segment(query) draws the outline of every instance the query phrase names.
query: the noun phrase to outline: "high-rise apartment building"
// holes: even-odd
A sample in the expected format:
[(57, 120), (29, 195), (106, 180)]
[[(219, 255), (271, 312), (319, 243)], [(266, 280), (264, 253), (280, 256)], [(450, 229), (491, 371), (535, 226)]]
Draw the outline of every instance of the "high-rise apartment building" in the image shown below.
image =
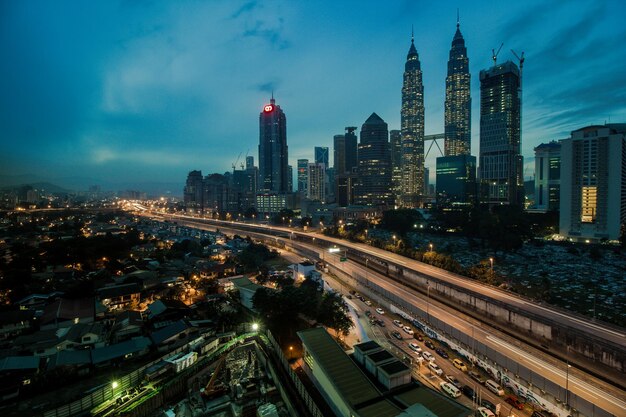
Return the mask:
[(469, 61), (464, 39), (460, 31), (460, 26), (457, 19), (457, 29), (453, 38), (449, 56), (446, 81), (445, 106), (444, 113), (445, 126), (444, 133), (445, 137), (444, 148), (444, 156), (468, 155), (471, 151), (471, 107)]
[(185, 205), (188, 209), (197, 210), (203, 210), (204, 206), (203, 193), (203, 179), (202, 172), (197, 170), (189, 172), (184, 189), (184, 201)]
[(552, 211), (559, 210), (560, 192), (561, 146), (559, 142), (553, 141), (534, 147), (535, 155), (535, 206), (537, 210), (548, 211)]
[(324, 163), (308, 163), (308, 180), (307, 197), (308, 199), (323, 202), (325, 202), (326, 196), (326, 188), (325, 183), (326, 171)]
[(308, 169), (309, 159), (297, 159), (297, 191), (306, 194), (308, 189)]
[(381, 206), (393, 206), (393, 197), (391, 189), (391, 158), (388, 137), (388, 125), (376, 113), (372, 114), (361, 127), (360, 140), (358, 147), (358, 184), (355, 195), (355, 203), (360, 205)]
[(570, 138), (561, 141), (561, 163), (560, 212), (559, 216), (560, 234), (571, 239), (580, 241), (593, 240), (617, 240), (620, 236), (621, 228), (626, 222), (626, 123), (622, 124), (609, 124), (602, 126), (590, 126), (573, 131)]
[(523, 158), (521, 154), (521, 83), (519, 67), (511, 61), (480, 71), (480, 89), (481, 93), (480, 108), (480, 144), (479, 167), (481, 186), (481, 201), (490, 205), (501, 204), (522, 205), (524, 201), (523, 174)]
[(419, 57), (414, 44), (414, 39), (412, 34), (410, 47), (407, 57), (403, 79), (401, 117), (401, 128), (403, 155), (402, 160), (402, 172), (403, 176), (402, 183), (403, 205), (407, 207), (419, 207), (422, 203), (424, 184), (424, 104), (422, 74)]
[(392, 178), (392, 191), (397, 205), (401, 203), (400, 201), (402, 188), (402, 138), (400, 130), (390, 130), (390, 148), (391, 156)]
[(272, 97), (269, 104), (265, 105), (259, 117), (260, 125), (259, 162), (259, 189), (267, 192), (284, 193), (291, 191), (289, 188), (288, 149), (287, 144), (286, 121), (285, 115), (280, 106), (275, 104), (274, 98)]

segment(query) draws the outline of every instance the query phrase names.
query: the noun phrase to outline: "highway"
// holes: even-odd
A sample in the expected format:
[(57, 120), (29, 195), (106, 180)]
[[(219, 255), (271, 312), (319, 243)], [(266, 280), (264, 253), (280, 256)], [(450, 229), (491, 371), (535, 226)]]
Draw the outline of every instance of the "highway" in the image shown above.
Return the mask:
[[(430, 314), (473, 336), (478, 341), (513, 359), (523, 366), (563, 387), (567, 385), (570, 392), (584, 399), (595, 406), (615, 416), (623, 416), (626, 409), (626, 395), (622, 390), (597, 379), (574, 367), (570, 367), (565, 363), (544, 355), (539, 351), (523, 344), (487, 326), (482, 326), (432, 299), (425, 301), (425, 296), (418, 292), (376, 273), (376, 284), (404, 299), (419, 303), (422, 309), (425, 302), (429, 303)], [(183, 220), (197, 226), (226, 228), (236, 230), (253, 230), (262, 234), (285, 234), (281, 239), (288, 243), (290, 239), (283, 237), (290, 235), (297, 242), (320, 254), (324, 252), (326, 246), (336, 245), (349, 251), (358, 251), (368, 255), (418, 272), (429, 277), (443, 281), (512, 306), (522, 311), (528, 311), (548, 318), (564, 326), (580, 329), (626, 348), (626, 333), (622, 330), (570, 316), (553, 308), (546, 307), (493, 287), (486, 286), (450, 272), (381, 250), (366, 245), (358, 244), (328, 237), (317, 233), (297, 231), (293, 229), (261, 225), (253, 225), (211, 220), (210, 222), (190, 216), (178, 216), (173, 220)], [(374, 275), (374, 271), (350, 261), (340, 263), (347, 274)]]

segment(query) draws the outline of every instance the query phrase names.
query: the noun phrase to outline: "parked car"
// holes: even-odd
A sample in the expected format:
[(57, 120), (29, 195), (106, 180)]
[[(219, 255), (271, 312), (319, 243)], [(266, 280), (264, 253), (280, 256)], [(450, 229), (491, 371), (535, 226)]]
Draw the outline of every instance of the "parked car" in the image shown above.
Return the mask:
[(430, 363), (429, 361), (428, 367), (432, 372), (440, 376), (443, 374), (443, 370), (433, 361), (431, 361)]
[(399, 340), (402, 340), (402, 335), (397, 331), (393, 331), (392, 334), (392, 336)]
[(414, 333), (414, 331), (408, 326), (404, 326), (403, 329), (404, 332), (410, 335), (413, 335)]
[(505, 396), (505, 391), (496, 381), (489, 379), (484, 383), (487, 388), (495, 394), (499, 396)]
[(471, 378), (475, 380), (481, 384), (484, 384), (485, 380), (480, 374), (474, 371), (472, 371), (468, 372), (468, 374)]
[(435, 349), (435, 347), (433, 343), (429, 340), (426, 340), (425, 343), (426, 347), (428, 347), (430, 349)]
[(367, 300), (364, 301), (364, 302), (367, 306), (371, 306), (372, 305), (371, 301)]
[(369, 319), (370, 325), (375, 326), (377, 323), (378, 322), (374, 319), (370, 319), (370, 321)]
[(460, 388), (461, 386), (461, 384), (459, 380), (454, 376), (450, 375), (446, 375), (446, 380), (450, 383), (454, 385), (455, 387)]
[[(495, 404), (491, 403), (490, 401), (486, 399), (482, 399), (480, 403), (480, 406), (484, 407), (490, 410), (495, 414), (496, 408)], [(541, 417), (540, 415), (539, 417)]]
[(506, 397), (505, 401), (509, 404), (510, 404), (515, 408), (519, 410), (522, 410), (524, 407), (524, 405), (516, 396), (510, 395)]
[(481, 417), (495, 417), (495, 415), (490, 409), (483, 407), (479, 407), (477, 408), (478, 416)]
[(473, 400), (474, 400), (477, 398), (475, 390), (471, 387), (467, 385), (463, 385), (465, 386), (462, 386), (461, 390), (464, 395)]
[(424, 341), (423, 337), (419, 334), (417, 333), (413, 336), (419, 341)]
[(368, 309), (365, 313), (365, 314), (368, 318), (371, 317), (371, 313)]
[(383, 309), (381, 308), (376, 308), (376, 312), (381, 315), (384, 315), (385, 313)]
[(445, 359), (448, 359), (449, 357), (449, 356), (443, 349), (439, 348), (435, 349), (435, 351), (438, 355)]
[(427, 360), (428, 361), (433, 361), (435, 359), (433, 355), (430, 353), (426, 351), (423, 351), (422, 354), (423, 358)]
[(454, 366), (458, 369), (464, 372), (467, 372), (467, 367), (460, 359), (456, 358), (452, 360)]
[(403, 327), (402, 323), (398, 320), (393, 320), (393, 324), (398, 327)]
[(409, 348), (419, 354), (420, 352), (421, 354), (422, 350), (417, 343), (413, 342), (410, 342), (409, 344)]
[(384, 321), (380, 319), (377, 319), (376, 321), (379, 326), (382, 327), (386, 327)]
[(441, 387), (442, 391), (454, 398), (460, 397), (461, 393), (458, 388), (447, 382), (441, 382), (440, 385), (440, 389)]

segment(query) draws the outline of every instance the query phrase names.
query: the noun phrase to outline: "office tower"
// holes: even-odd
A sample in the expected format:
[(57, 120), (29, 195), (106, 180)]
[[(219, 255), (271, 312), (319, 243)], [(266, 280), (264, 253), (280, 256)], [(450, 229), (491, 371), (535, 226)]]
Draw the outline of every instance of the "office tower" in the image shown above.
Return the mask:
[(246, 156), (246, 169), (250, 169), (254, 167), (254, 157), (252, 156)]
[(430, 173), (429, 168), (425, 167), (424, 170), (424, 190), (423, 192), (425, 196), (428, 196), (430, 187), (429, 178)]
[(453, 39), (449, 55), (446, 83), (445, 110), (444, 114), (445, 124), (444, 132), (445, 136), (444, 149), (445, 156), (467, 155), (471, 153), (471, 107), (469, 61), (467, 55), (464, 39), (460, 31), (458, 18), (457, 20), (457, 29)]
[(297, 191), (306, 194), (308, 189), (308, 169), (309, 159), (297, 159)]
[(352, 173), (356, 169), (358, 165), (357, 156), (357, 137), (355, 133), (357, 127), (345, 127), (345, 135), (344, 133), (345, 141), (345, 172)]
[(480, 71), (480, 87), (481, 93), (480, 112), (480, 145), (479, 166), (481, 186), (481, 201), (490, 205), (503, 204), (522, 205), (524, 200), (523, 179), (523, 158), (521, 154), (521, 106), (520, 73), (517, 65), (510, 61)]
[(393, 206), (393, 196), (391, 190), (391, 158), (388, 137), (388, 125), (376, 113), (372, 114), (361, 127), (360, 140), (358, 147), (358, 184), (355, 197), (355, 204), (375, 206)]
[(287, 192), (293, 192), (293, 167), (292, 165), (288, 165), (287, 188)]
[(275, 104), (273, 95), (269, 104), (265, 105), (259, 117), (260, 125), (259, 162), (259, 173), (260, 179), (259, 189), (269, 192), (282, 193), (290, 191), (289, 186), (288, 153), (286, 127), (286, 117), (280, 106)]
[(326, 184), (325, 178), (326, 174), (325, 165), (322, 163), (308, 163), (308, 178), (307, 199), (314, 200), (324, 202), (326, 197), (325, 191), (326, 189), (325, 182)]
[(337, 174), (342, 174), (346, 172), (346, 163), (345, 159), (346, 151), (345, 135), (341, 134), (342, 135), (334, 135), (333, 140), (334, 167)]
[(204, 208), (203, 193), (203, 181), (202, 172), (197, 170), (189, 172), (184, 189), (184, 202), (187, 209), (197, 210), (201, 210)]
[(412, 34), (410, 47), (407, 57), (403, 79), (401, 117), (401, 127), (403, 154), (402, 159), (402, 195), (403, 205), (407, 207), (418, 207), (422, 202), (424, 186), (424, 106), (422, 73), (418, 54), (414, 45), (414, 39)]
[(468, 206), (474, 203), (476, 198), (476, 157), (466, 154), (454, 156), (450, 156), (438, 157), (436, 163), (436, 188), (437, 204), (441, 206), (452, 207), (459, 207)]
[(561, 141), (561, 168), (560, 209), (559, 221), (560, 225), (560, 234), (573, 240), (583, 241), (590, 240), (617, 240), (620, 236), (620, 228), (626, 221), (626, 123), (624, 124), (609, 124), (602, 126), (590, 126), (573, 131), (570, 138)]
[(337, 205), (341, 207), (346, 207), (355, 203), (355, 191), (357, 187), (358, 181), (358, 177), (357, 173), (346, 174), (336, 175), (336, 195), (335, 197)]
[(325, 193), (326, 203), (331, 203), (335, 201), (335, 192), (336, 176), (334, 167), (328, 168), (328, 166), (325, 170)]
[(535, 154), (535, 206), (537, 210), (550, 211), (559, 210), (560, 192), (561, 147), (560, 142), (553, 141), (540, 145), (534, 148)]
[(315, 147), (314, 150), (315, 163), (320, 163), (324, 164), (325, 167), (329, 167), (329, 148), (327, 147)]
[(392, 172), (392, 189), (397, 206), (400, 202), (402, 186), (402, 138), (400, 130), (390, 130), (390, 137), (391, 162)]

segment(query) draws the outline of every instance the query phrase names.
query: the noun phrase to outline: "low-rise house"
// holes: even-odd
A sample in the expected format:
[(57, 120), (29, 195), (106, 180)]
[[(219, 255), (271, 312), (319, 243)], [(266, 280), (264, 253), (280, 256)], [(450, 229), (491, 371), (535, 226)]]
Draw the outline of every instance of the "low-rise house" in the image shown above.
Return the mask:
[(246, 277), (242, 277), (240, 278), (235, 278), (231, 280), (235, 288), (239, 291), (240, 299), (241, 304), (247, 308), (254, 311), (253, 304), (252, 300), (256, 292), (259, 288), (263, 288), (262, 286), (252, 282)]
[(76, 374), (77, 375), (85, 375), (89, 374), (92, 362), (91, 357), (91, 351), (86, 349), (80, 350), (62, 350), (53, 355), (48, 359), (47, 368), (47, 372), (58, 370), (66, 375)]
[(187, 317), (191, 316), (191, 309), (182, 302), (177, 300), (165, 299), (159, 299), (149, 305), (148, 306), (147, 318), (154, 329), (161, 328)]
[(179, 347), (194, 339), (199, 333), (198, 329), (189, 325), (185, 320), (180, 320), (154, 332), (150, 336), (152, 341), (159, 351), (170, 351)]
[(95, 318), (96, 309), (95, 308), (95, 300), (93, 296), (79, 299), (70, 299), (60, 298), (45, 307), (40, 326), (41, 330), (63, 327), (69, 327), (74, 324), (79, 323), (93, 323)]
[(129, 340), (100, 348), (93, 349), (91, 352), (92, 364), (97, 367), (101, 367), (110, 365), (114, 363), (120, 363), (130, 359), (142, 356), (148, 353), (152, 343), (149, 338), (142, 336), (141, 337), (133, 338)]
[(315, 271), (315, 266), (312, 262), (308, 261), (304, 261), (299, 263), (290, 265), (289, 269), (290, 268), (293, 272), (293, 277), (295, 282), (300, 282), (307, 278), (309, 278), (312, 271)]
[(98, 347), (104, 346), (106, 341), (106, 333), (103, 325), (99, 323), (77, 323), (69, 328), (65, 334), (60, 338), (68, 343), (68, 346), (64, 349), (80, 349)]
[(21, 334), (27, 331), (31, 328), (34, 317), (34, 311), (30, 310), (14, 310), (8, 311), (0, 312), (0, 340), (4, 340)]
[(127, 284), (104, 287), (97, 290), (97, 295), (102, 304), (113, 310), (123, 309), (132, 306), (137, 306), (141, 300), (141, 290), (140, 286), (134, 283)]
[(0, 401), (2, 401), (17, 397), (22, 387), (31, 383), (31, 379), (39, 373), (41, 361), (39, 357), (27, 356), (12, 356), (0, 359)]
[(114, 322), (111, 333), (112, 333), (112, 341), (118, 342), (142, 335), (144, 326), (144, 323), (142, 313), (138, 311), (128, 310), (117, 315)]
[(59, 350), (58, 347), (62, 342), (58, 336), (56, 329), (46, 329), (30, 334), (18, 336), (13, 342), (13, 345), (16, 350), (21, 353), (33, 355), (39, 357), (45, 357), (54, 355)]
[(22, 309), (26, 308), (32, 310), (36, 311), (43, 310), (48, 302), (54, 299), (63, 295), (63, 292), (56, 291), (49, 294), (32, 294), (23, 298), (19, 300), (14, 304), (18, 305)]

